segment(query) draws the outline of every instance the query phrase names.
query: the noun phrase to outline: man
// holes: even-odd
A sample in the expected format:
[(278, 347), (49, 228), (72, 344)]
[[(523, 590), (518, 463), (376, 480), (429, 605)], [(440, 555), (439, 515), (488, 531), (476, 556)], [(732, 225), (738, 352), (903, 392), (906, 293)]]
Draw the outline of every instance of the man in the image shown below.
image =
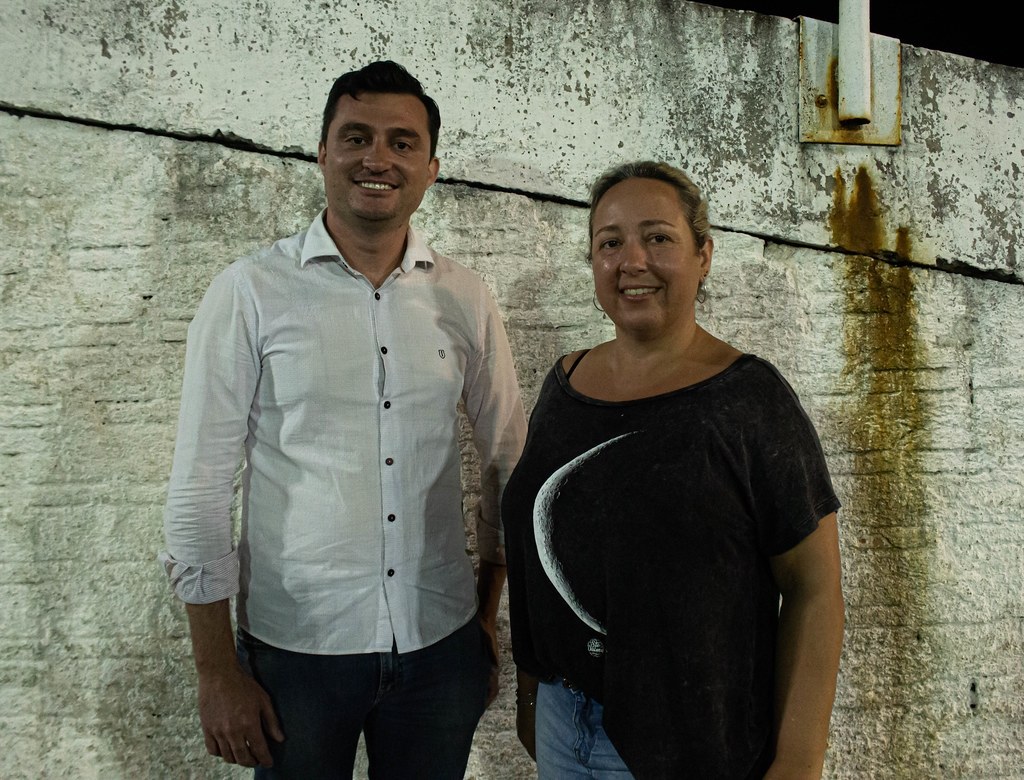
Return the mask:
[[(372, 777), (462, 778), (476, 724), (497, 689), (495, 618), (504, 572), (497, 497), (521, 450), (526, 427), (510, 351), (495, 303), (478, 276), (428, 249), (408, 221), (437, 175), (438, 109), (416, 79), (394, 62), (379, 62), (339, 77), (328, 96), (318, 153), (328, 204), (307, 230), (232, 264), (213, 281), (189, 329), (178, 436), (165, 516), (167, 551), (160, 555), (177, 595), (186, 602), (199, 681), (199, 709), (207, 750), (227, 762), (256, 767), (256, 778), (310, 778), (351, 776), (358, 736), (364, 732)], [(477, 526), (480, 563), (476, 592), (463, 529), (457, 404), (463, 401), (481, 460), (482, 495)], [(230, 517), (233, 477), (244, 444), (242, 535), (233, 548)], [(237, 593), (237, 652), (227, 601)]]

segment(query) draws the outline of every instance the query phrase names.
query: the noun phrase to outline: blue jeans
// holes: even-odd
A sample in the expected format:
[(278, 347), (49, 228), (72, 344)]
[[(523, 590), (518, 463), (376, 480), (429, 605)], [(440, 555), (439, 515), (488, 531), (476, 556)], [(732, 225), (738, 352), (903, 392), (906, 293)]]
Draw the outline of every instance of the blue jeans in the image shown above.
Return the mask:
[(431, 646), (416, 651), (324, 656), (297, 653), (276, 648), (239, 631), (238, 652), (240, 662), (270, 695), (286, 739), (280, 744), (268, 739), (274, 767), (255, 769), (256, 780), (322, 780), (352, 777), (359, 734), (364, 732), (370, 779), (427, 778), (462, 780), (475, 729), (485, 707), (491, 664), (486, 637), (476, 618), (465, 626)]
[(617, 780), (627, 780), (632, 776), (608, 738), (602, 724), (603, 707), (600, 703), (588, 697), (582, 692), (566, 686), (561, 682), (541, 682), (538, 688), (536, 708), (536, 755), (539, 780), (560, 780), (564, 778), (613, 778)]

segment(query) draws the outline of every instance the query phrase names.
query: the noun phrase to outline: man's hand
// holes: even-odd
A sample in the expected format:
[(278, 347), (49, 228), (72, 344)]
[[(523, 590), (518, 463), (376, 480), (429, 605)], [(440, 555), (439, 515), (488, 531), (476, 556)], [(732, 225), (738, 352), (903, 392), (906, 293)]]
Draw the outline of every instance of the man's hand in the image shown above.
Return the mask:
[(198, 690), (200, 717), (207, 751), (212, 755), (221, 757), (226, 762), (248, 767), (273, 765), (265, 734), (277, 741), (283, 741), (284, 737), (268, 694), (238, 663), (231, 626), (228, 599), (208, 604), (186, 604), (199, 683)]
[(206, 748), (211, 755), (222, 757), (225, 762), (250, 767), (259, 766), (270, 767), (273, 763), (265, 735), (279, 742), (284, 738), (269, 696), (257, 682), (236, 665), (219, 672), (200, 673), (199, 682), (199, 710)]
[(500, 664), (499, 647), (496, 632), (496, 626), (487, 623), (481, 615), (480, 617), (481, 625), (488, 639), (488, 647), (491, 663), (491, 671), (489, 680), (487, 697), (485, 706), (488, 708), (498, 695), (500, 688)]
[(486, 706), (490, 706), (499, 691), (499, 680), (500, 664), (499, 647), (496, 634), (497, 616), (501, 593), (506, 578), (505, 565), (481, 560), (479, 564), (477, 580), (478, 617), (488, 638), (492, 666)]

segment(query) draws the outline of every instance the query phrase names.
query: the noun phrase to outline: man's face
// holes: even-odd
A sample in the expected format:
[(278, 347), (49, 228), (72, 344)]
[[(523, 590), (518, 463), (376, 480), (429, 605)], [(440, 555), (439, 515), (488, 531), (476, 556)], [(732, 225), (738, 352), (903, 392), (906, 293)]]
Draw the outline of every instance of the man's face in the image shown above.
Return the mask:
[(363, 92), (355, 99), (345, 94), (340, 98), (328, 130), (326, 143), (319, 143), (318, 162), (324, 178), (328, 212), (328, 227), (343, 231), (374, 231), (404, 228), (413, 212), (417, 209), (426, 190), (436, 180), (439, 164), (430, 154), (430, 140), (426, 108), (416, 96), (407, 94)]

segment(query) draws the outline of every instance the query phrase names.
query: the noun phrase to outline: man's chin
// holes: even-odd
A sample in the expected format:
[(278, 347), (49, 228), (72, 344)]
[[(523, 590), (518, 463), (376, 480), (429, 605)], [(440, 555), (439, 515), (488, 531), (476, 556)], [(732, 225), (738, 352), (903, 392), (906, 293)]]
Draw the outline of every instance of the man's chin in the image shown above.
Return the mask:
[(394, 209), (353, 209), (352, 213), (356, 218), (366, 222), (377, 223), (391, 221), (396, 219), (396, 213)]

